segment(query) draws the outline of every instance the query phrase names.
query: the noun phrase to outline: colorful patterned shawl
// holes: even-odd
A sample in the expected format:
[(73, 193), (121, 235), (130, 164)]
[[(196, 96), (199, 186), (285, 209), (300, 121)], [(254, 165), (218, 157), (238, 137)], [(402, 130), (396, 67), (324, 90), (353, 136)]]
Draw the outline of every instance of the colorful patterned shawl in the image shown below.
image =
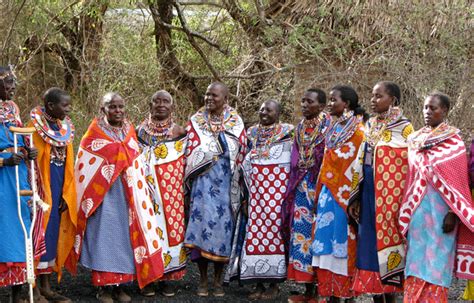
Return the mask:
[(113, 183), (118, 179), (123, 183), (129, 205), (129, 221), (131, 240), (138, 283), (141, 288), (163, 276), (163, 263), (158, 228), (149, 191), (147, 187), (144, 171), (144, 166), (142, 162), (135, 132), (133, 126), (129, 128), (126, 138), (122, 141), (115, 141), (103, 132), (98, 123), (98, 119), (94, 119), (81, 141), (75, 169), (78, 202), (78, 214), (77, 231), (74, 246), (74, 258), (70, 265), (72, 272), (76, 273), (76, 266), (79, 259), (82, 246), (82, 242), (88, 219), (102, 203), (105, 195)]
[[(208, 169), (217, 159), (223, 152), (220, 142), (208, 128), (207, 114), (204, 107), (191, 117), (187, 130), (187, 136), (185, 176), (185, 182), (188, 189), (191, 189), (191, 184), (193, 179)], [(236, 214), (240, 206), (240, 189), (239, 180), (240, 176), (238, 168), (244, 157), (247, 143), (247, 138), (242, 119), (233, 108), (227, 106), (224, 110), (223, 132), (229, 149), (230, 163), (232, 174), (232, 187), (231, 192), (233, 213)]]
[[(360, 161), (362, 152), (361, 145), (364, 139), (364, 127), (361, 121), (361, 117), (355, 116), (349, 119), (357, 119), (358, 123), (353, 124), (355, 128), (347, 132), (353, 132), (352, 136), (346, 140), (340, 147), (330, 148), (326, 147), (316, 188), (316, 192), (315, 196), (319, 197), (323, 184), (327, 187), (341, 208), (346, 211), (350, 201), (351, 201), (357, 196), (362, 166)], [(349, 224), (348, 241), (348, 273), (351, 277), (355, 270), (356, 244), (356, 232), (353, 226)], [(349, 121), (346, 123), (352, 123), (355, 121)], [(336, 128), (336, 125), (331, 126)]]
[(300, 122), (296, 128), (295, 137), (292, 147), (291, 156), (290, 177), (288, 185), (287, 195), (282, 205), (282, 231), (287, 244), (289, 244), (290, 236), (291, 223), (293, 219), (294, 212), (295, 192), (298, 185), (307, 173), (310, 173), (310, 182), (315, 183), (318, 176), (323, 158), (325, 146), (325, 137), (331, 122), (331, 118), (329, 114), (325, 113), (320, 114), (321, 121), (319, 127), (312, 131), (319, 132), (314, 138), (315, 143), (312, 151), (313, 165), (310, 167), (299, 167), (300, 155), (300, 147), (302, 143), (299, 137), (304, 130), (303, 120)]
[[(44, 120), (41, 107), (36, 107), (31, 114), (32, 119), (28, 126), (34, 126), (37, 131), (33, 136), (33, 141), (35, 146), (38, 150), (38, 157), (36, 161), (38, 169), (37, 181), (40, 195), (42, 200), (51, 207), (52, 205), (50, 170), (50, 165), (52, 144), (59, 146), (66, 146), (66, 154), (65, 171), (62, 197), (66, 203), (68, 207), (61, 215), (57, 250), (56, 265), (54, 269), (58, 274), (58, 280), (60, 280), (62, 275), (62, 269), (73, 248), (75, 234), (77, 221), (76, 188), (74, 180), (74, 154), (72, 142), (73, 132), (69, 132), (69, 136), (61, 138), (61, 142), (54, 141), (54, 135), (46, 135), (47, 124)], [(49, 221), (50, 211), (44, 213), (43, 228), (45, 231)], [(75, 128), (71, 125), (70, 130)]]
[(428, 182), (439, 193), (450, 208), (458, 217), (461, 222), (458, 232), (457, 265), (457, 276), (467, 278), (474, 278), (474, 250), (472, 250), (472, 243), (463, 240), (474, 233), (474, 209), (469, 188), (467, 165), (466, 150), (463, 142), (458, 134), (459, 130), (442, 122), (435, 130), (425, 127), (414, 133), (408, 138), (409, 146), (408, 156), (409, 164), (409, 174), (399, 220), (402, 234), (406, 235), (410, 223), (411, 217), (421, 202), (426, 192)]
[[(408, 170), (407, 151), (407, 138), (413, 131), (413, 127), (409, 120), (402, 116), (402, 112), (398, 108), (394, 108), (394, 115), (387, 118), (386, 127), (381, 130), (381, 136), (372, 148), (373, 162), (375, 199), (375, 226), (377, 234), (377, 242), (378, 260), (381, 278), (384, 283), (401, 286), (401, 277), (403, 273), (405, 265), (405, 251), (403, 241), (403, 236), (399, 233), (398, 216), (402, 201), (406, 178)], [(366, 133), (366, 139), (362, 147), (362, 150), (370, 149), (368, 137), (375, 126), (377, 122), (377, 117), (373, 117), (368, 121)], [(366, 161), (370, 161), (371, 156), (367, 153), (366, 157)]]

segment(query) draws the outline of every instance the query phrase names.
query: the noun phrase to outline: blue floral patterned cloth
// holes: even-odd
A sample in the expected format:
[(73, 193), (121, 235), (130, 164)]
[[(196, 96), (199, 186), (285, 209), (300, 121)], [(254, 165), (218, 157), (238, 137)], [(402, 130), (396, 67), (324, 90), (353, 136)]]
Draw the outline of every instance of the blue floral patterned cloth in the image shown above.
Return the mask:
[(312, 247), (312, 253), (316, 256), (331, 255), (336, 258), (347, 258), (347, 243), (348, 233), (347, 226), (348, 224), (346, 215), (344, 211), (339, 205), (327, 187), (323, 185), (318, 201), (315, 235)]
[(301, 182), (299, 183), (295, 192), (295, 208), (291, 235), (289, 260), (297, 270), (304, 272), (312, 272), (312, 255), (310, 250), (312, 239), (312, 231), (314, 219), (314, 214), (315, 210), (313, 196), (314, 198), (315, 184), (310, 181), (310, 173), (307, 173)]
[(185, 244), (196, 248), (202, 251), (221, 257), (229, 257), (231, 252), (231, 246), (233, 227), (233, 223), (230, 196), (231, 174), (230, 161), (228, 149), (223, 133), (220, 133), (219, 140), (224, 151), (210, 169), (196, 178), (192, 183), (191, 198), (190, 216), (185, 238)]
[(405, 272), (405, 277), (412, 276), (417, 277), (432, 284), (439, 285), (445, 287), (450, 287), (453, 275), (456, 247), (456, 230), (449, 233), (444, 233), (442, 229), (444, 218), (448, 211), (449, 207), (437, 191), (428, 183), (427, 191), (420, 204), (413, 214), (409, 227), (407, 239), (408, 243), (407, 258)]

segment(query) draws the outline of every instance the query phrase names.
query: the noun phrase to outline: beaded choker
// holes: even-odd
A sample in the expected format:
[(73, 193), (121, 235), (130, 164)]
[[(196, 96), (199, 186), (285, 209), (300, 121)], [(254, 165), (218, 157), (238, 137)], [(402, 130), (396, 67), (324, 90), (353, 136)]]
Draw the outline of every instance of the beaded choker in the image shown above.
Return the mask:
[(449, 125), (445, 122), (443, 122), (435, 128), (432, 128), (428, 126), (423, 127), (412, 135), (409, 139), (408, 143), (411, 149), (422, 150), (429, 149), (434, 146), (457, 134), (459, 131), (458, 129)]
[(98, 123), (99, 127), (104, 131), (116, 141), (123, 141), (127, 135), (130, 129), (131, 125), (129, 121), (125, 119), (123, 122), (122, 126), (118, 127), (114, 127), (108, 123), (106, 116), (99, 118)]
[(194, 117), (195, 120), (198, 125), (198, 127), (204, 131), (211, 133), (214, 137), (218, 136), (220, 132), (230, 129), (236, 125), (238, 120), (238, 116), (234, 109), (227, 105), (225, 105), (222, 114), (218, 116), (210, 115), (204, 107), (199, 110)]
[[(354, 111), (349, 111), (348, 113), (343, 115), (336, 120), (331, 126), (326, 137), (326, 144), (327, 148), (332, 149), (338, 148), (342, 146), (347, 140), (351, 138), (355, 131), (362, 118), (354, 115)], [(341, 124), (345, 122), (344, 126)]]
[[(30, 116), (35, 127), (38, 133), (42, 138), (46, 142), (54, 146), (61, 147), (65, 146), (73, 141), (75, 129), (71, 120), (68, 116), (63, 120), (55, 119), (48, 115), (43, 107), (37, 106), (31, 111)], [(48, 122), (49, 121), (57, 126), (57, 130), (52, 128)]]
[(160, 142), (169, 139), (172, 135), (172, 131), (175, 125), (175, 124), (171, 118), (169, 118), (162, 122), (155, 122), (149, 117), (142, 122), (138, 129), (138, 135), (147, 145), (151, 146), (155, 146)]
[(18, 111), (16, 106), (13, 101), (1, 101), (0, 99), (0, 120), (2, 123), (6, 123), (11, 122), (9, 123), (14, 123), (18, 122), (19, 117), (18, 116)]
[(393, 123), (399, 120), (402, 115), (402, 111), (398, 107), (394, 107), (383, 113), (370, 118), (367, 124), (366, 139), (367, 143), (372, 147), (373, 147), (379, 142), (388, 126)]
[(298, 167), (303, 168), (308, 168), (314, 165), (314, 161), (313, 152), (314, 148), (324, 140), (328, 129), (329, 124), (329, 120), (326, 113), (321, 113), (319, 116), (309, 120), (304, 119), (299, 123), (297, 127), (296, 138), (297, 143), (299, 152), (299, 156)]
[(279, 123), (277, 123), (267, 126), (258, 125), (249, 130), (249, 137), (251, 144), (251, 149), (250, 153), (252, 158), (264, 158), (268, 159), (270, 156), (270, 149), (273, 144), (284, 137), (287, 133), (288, 129), (283, 127), (283, 125)]

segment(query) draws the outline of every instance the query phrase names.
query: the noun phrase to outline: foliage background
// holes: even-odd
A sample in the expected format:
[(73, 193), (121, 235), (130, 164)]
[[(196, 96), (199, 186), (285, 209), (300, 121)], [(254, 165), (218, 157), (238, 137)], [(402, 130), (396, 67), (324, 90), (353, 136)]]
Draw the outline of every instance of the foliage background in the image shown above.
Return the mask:
[(176, 119), (183, 124), (201, 105), (203, 93), (210, 82), (218, 79), (228, 84), (232, 92), (231, 104), (239, 110), (247, 123), (256, 123), (258, 106), (266, 99), (275, 97), (283, 103), (283, 121), (297, 122), (299, 115), (299, 100), (307, 87), (320, 87), (328, 91), (335, 84), (350, 84), (355, 88), (367, 109), (372, 87), (378, 80), (396, 81), (403, 89), (402, 106), (417, 128), (422, 126), (422, 104), (425, 95), (434, 89), (448, 93), (453, 103), (449, 118), (452, 124), (462, 129), (465, 141), (470, 140), (473, 128), (473, 25), (474, 3), (458, 0), (389, 1), (379, 0), (239, 0), (192, 1), (188, 0), (110, 1), (103, 0), (53, 1), (0, 0), (2, 9), (0, 29), (2, 33), (0, 64), (14, 64), (19, 81), (16, 100), (26, 120), (31, 108), (41, 102), (40, 94), (53, 85), (67, 89), (73, 96), (75, 110), (72, 116), (77, 128), (77, 139), (84, 132), (93, 116), (97, 114), (100, 97), (108, 91), (117, 91), (127, 100), (130, 119), (136, 124), (147, 115), (147, 103), (153, 92), (159, 89), (168, 89), (176, 99)]

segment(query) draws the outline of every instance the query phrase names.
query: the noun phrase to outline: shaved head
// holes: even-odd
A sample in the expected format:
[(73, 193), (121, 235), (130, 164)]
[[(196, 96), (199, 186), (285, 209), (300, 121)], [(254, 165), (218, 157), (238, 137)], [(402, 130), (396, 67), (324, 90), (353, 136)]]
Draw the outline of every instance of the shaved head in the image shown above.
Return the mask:
[(266, 101), (262, 104), (273, 104), (275, 107), (278, 114), (278, 116), (281, 112), (281, 105), (277, 100), (273, 99), (270, 99)]
[(216, 81), (217, 82), (212, 82), (208, 87), (208, 88), (213, 87), (217, 87), (221, 88), (222, 91), (225, 97), (228, 97), (229, 91), (228, 87), (224, 83)]
[(114, 98), (118, 98), (123, 99), (118, 93), (114, 92), (107, 92), (103, 97), (101, 103), (101, 107), (104, 107), (108, 105)]
[(166, 97), (170, 99), (170, 100), (173, 105), (173, 98), (169, 92), (165, 90), (160, 90), (156, 92), (153, 95), (151, 99), (154, 100), (159, 96), (161, 95)]

